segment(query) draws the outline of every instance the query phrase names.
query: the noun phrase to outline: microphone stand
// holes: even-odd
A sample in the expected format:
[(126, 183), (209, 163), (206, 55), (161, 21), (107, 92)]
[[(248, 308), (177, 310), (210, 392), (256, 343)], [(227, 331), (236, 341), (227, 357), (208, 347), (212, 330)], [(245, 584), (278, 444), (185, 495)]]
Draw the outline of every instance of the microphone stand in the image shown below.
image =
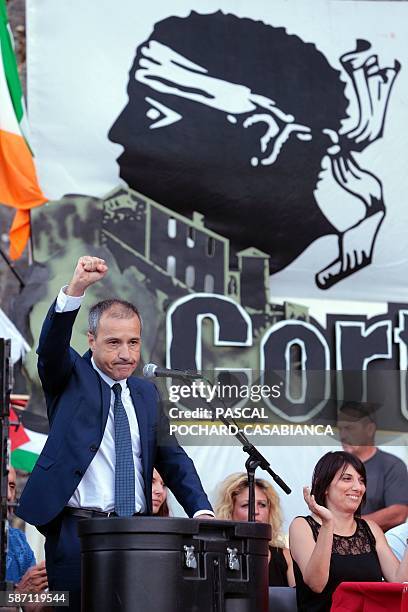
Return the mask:
[[(267, 472), (281, 489), (287, 494), (291, 493), (290, 487), (285, 483), (281, 477), (272, 470), (270, 464), (262, 454), (248, 439), (245, 433), (239, 427), (235, 420), (231, 417), (226, 417), (223, 415), (217, 417), (226, 425), (234, 425), (239, 430), (234, 436), (239, 441), (242, 446), (242, 451), (249, 455), (245, 463), (248, 477), (249, 504), (248, 507), (248, 521), (255, 522), (255, 470), (259, 467)], [(225, 409), (226, 407), (224, 401), (220, 399)], [(210, 401), (210, 408), (213, 408)]]
[(23, 279), (17, 271), (14, 266), (14, 265), (8, 258), (2, 249), (0, 247), (0, 256), (3, 258), (12, 274), (13, 274), (20, 284), (20, 289), (22, 289), (25, 287), (25, 283)]
[[(249, 502), (248, 509), (248, 521), (255, 522), (255, 472), (258, 467), (268, 472), (276, 483), (286, 494), (290, 494), (291, 490), (287, 484), (271, 469), (270, 464), (264, 456), (260, 452), (248, 439), (245, 433), (239, 427), (234, 418), (218, 414), (217, 418), (223, 423), (228, 426), (233, 425), (238, 431), (234, 435), (241, 445), (243, 451), (249, 455), (245, 463), (248, 477)], [(211, 386), (213, 385), (204, 375), (200, 378)], [(219, 399), (226, 411), (228, 409), (222, 397), (217, 399)], [(209, 406), (214, 415), (215, 407), (211, 405), (211, 399)], [(184, 380), (189, 380), (189, 376), (185, 375)]]

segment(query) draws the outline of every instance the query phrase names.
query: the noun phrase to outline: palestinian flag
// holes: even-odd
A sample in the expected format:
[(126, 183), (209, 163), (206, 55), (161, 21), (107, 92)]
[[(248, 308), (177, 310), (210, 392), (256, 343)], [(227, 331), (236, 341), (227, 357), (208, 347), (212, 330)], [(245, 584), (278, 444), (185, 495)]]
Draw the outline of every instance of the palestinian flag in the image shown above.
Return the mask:
[(28, 396), (12, 396), (11, 399), (9, 434), (11, 445), (11, 463), (16, 469), (31, 472), (44, 445), (47, 439), (48, 429), (48, 422), (46, 418), (28, 411), (22, 409), (27, 404)]
[(21, 257), (30, 235), (30, 209), (44, 203), (46, 199), (41, 190), (38, 183), (32, 154), (25, 136), (25, 113), (22, 93), (13, 46), (13, 41), (8, 21), (5, 0), (0, 0), (0, 203), (17, 209), (10, 231), (10, 257), (14, 259)]

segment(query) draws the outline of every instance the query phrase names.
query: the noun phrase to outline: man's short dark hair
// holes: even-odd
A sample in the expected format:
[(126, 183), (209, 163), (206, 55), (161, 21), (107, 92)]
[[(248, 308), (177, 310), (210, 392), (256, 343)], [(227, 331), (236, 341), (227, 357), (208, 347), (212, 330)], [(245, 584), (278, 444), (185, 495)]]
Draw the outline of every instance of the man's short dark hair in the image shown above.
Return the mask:
[(367, 418), (376, 425), (376, 420), (375, 413), (378, 407), (376, 404), (367, 402), (348, 401), (343, 403), (338, 412), (339, 417), (341, 413), (351, 420), (359, 420), (365, 418)]
[[(345, 451), (335, 451), (326, 453), (318, 462), (314, 469), (312, 480), (311, 494), (315, 496), (316, 503), (326, 507), (326, 492), (333, 480), (338, 470), (343, 469), (343, 474), (349, 464), (351, 465), (363, 479), (365, 487), (367, 485), (366, 472), (363, 462), (357, 457)], [(361, 508), (366, 498), (366, 493), (364, 493), (361, 503), (355, 513), (356, 517), (361, 515)]]
[(106, 312), (110, 311), (109, 316), (116, 318), (132, 318), (133, 316), (137, 316), (140, 322), (140, 326), (142, 331), (142, 320), (139, 311), (135, 305), (127, 301), (119, 299), (107, 299), (109, 300), (104, 300), (97, 303), (90, 308), (88, 318), (88, 331), (96, 337), (101, 316)]

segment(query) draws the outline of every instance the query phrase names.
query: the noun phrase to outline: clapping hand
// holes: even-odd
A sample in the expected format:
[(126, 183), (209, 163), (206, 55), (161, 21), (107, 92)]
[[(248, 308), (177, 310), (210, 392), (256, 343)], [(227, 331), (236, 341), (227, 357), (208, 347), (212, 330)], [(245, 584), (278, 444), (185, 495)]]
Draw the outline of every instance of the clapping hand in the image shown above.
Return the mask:
[(311, 513), (318, 517), (321, 521), (323, 525), (333, 521), (333, 516), (331, 511), (324, 506), (318, 504), (315, 499), (314, 495), (311, 495), (310, 488), (308, 487), (303, 487), (303, 493), (304, 499)]

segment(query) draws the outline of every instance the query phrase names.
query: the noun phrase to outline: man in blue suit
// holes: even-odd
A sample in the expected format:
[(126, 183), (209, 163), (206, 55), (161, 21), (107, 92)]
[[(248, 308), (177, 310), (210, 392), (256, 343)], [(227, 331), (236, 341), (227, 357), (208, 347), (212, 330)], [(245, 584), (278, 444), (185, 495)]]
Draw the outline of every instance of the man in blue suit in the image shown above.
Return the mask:
[(153, 467), (157, 468), (189, 516), (213, 516), (210, 504), (191, 460), (169, 433), (167, 420), (162, 412), (156, 387), (150, 382), (131, 376), (140, 361), (141, 339), (141, 319), (135, 305), (119, 300), (104, 300), (90, 309), (88, 339), (90, 350), (82, 357), (69, 346), (72, 328), (86, 290), (90, 285), (103, 279), (108, 270), (105, 260), (94, 257), (80, 257), (69, 286), (63, 288), (48, 313), (42, 329), (38, 350), (38, 368), (46, 399), (50, 430), (48, 439), (21, 497), (17, 515), (36, 526), (46, 535), (46, 565), (50, 590), (70, 590), (70, 610), (80, 610), (80, 547), (76, 524), (82, 518), (151, 514), (151, 487)]

